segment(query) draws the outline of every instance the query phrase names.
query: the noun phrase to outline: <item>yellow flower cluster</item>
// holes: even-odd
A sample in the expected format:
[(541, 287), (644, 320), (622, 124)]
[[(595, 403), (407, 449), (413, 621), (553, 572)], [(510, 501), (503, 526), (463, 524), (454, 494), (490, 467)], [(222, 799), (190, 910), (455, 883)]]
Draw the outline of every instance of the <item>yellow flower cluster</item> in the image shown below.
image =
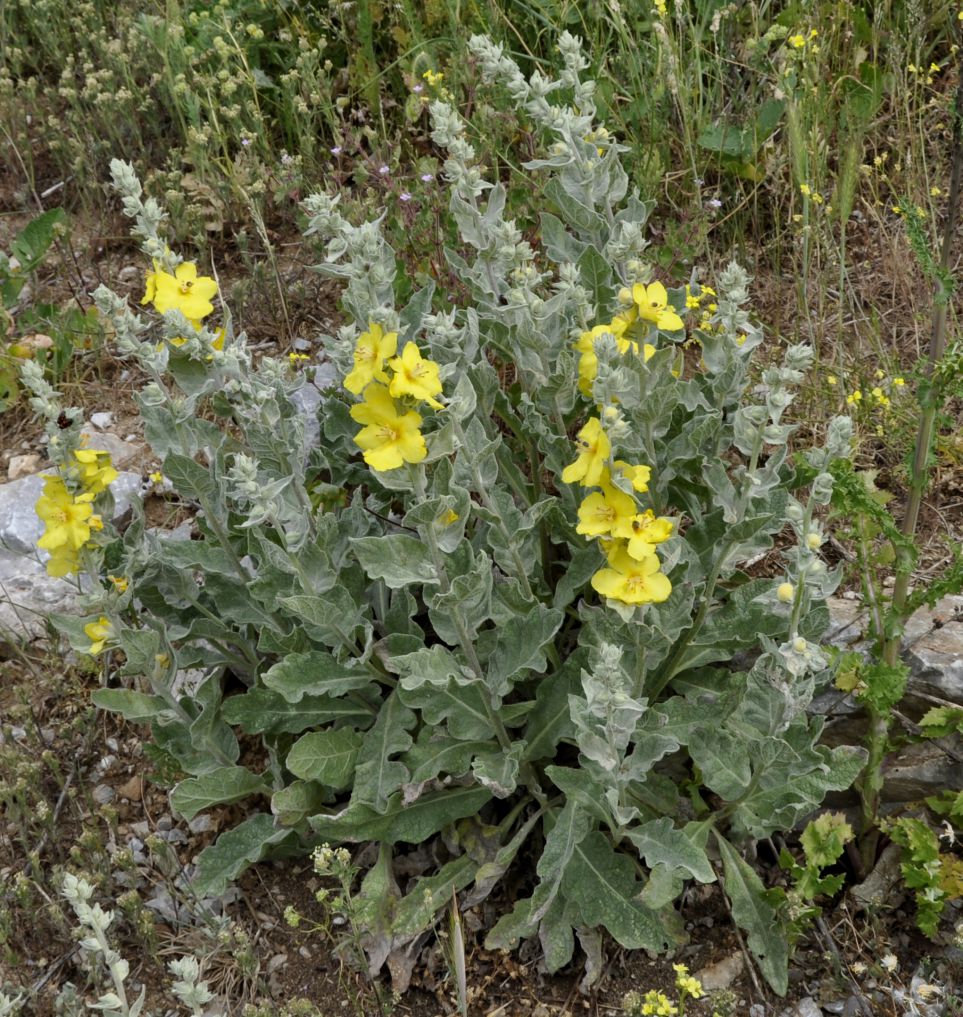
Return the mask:
[[(380, 324), (371, 323), (368, 330), (358, 338), (354, 353), (354, 369), (345, 377), (344, 386), (352, 394), (361, 395), (363, 401), (350, 409), (352, 419), (364, 425), (353, 441), (364, 451), (364, 460), (373, 469), (380, 472), (398, 468), (404, 463), (419, 463), (427, 456), (427, 449), (420, 428), (422, 416), (413, 410), (402, 411), (394, 400), (408, 397), (437, 409), (445, 408), (435, 397), (442, 394), (438, 363), (423, 357), (415, 342), (407, 342), (400, 356), (397, 356), (397, 332), (385, 332)], [(386, 367), (393, 373), (389, 378)]]
[(641, 1003), (638, 1013), (644, 1017), (673, 1017), (678, 1014), (678, 1010), (666, 995), (656, 990), (650, 990), (646, 994)]
[[(716, 297), (716, 291), (711, 287), (704, 285), (700, 285), (698, 294), (693, 294), (691, 286), (686, 285), (685, 289), (686, 299), (686, 308), (692, 311), (700, 310), (700, 320), (697, 327), (700, 331), (708, 333), (713, 331), (712, 317), (718, 309), (717, 303), (711, 301), (704, 306), (702, 302), (710, 297)], [(746, 341), (744, 336), (742, 342)]]
[(680, 1005), (688, 997), (695, 999), (700, 999), (706, 994), (701, 982), (696, 978), (690, 975), (688, 967), (684, 964), (673, 964), (673, 969), (676, 974), (676, 987), (680, 994)]
[(799, 50), (805, 49), (809, 43), (809, 52), (815, 54), (819, 52), (819, 46), (812, 42), (818, 35), (818, 31), (812, 28), (807, 36), (801, 33), (794, 34), (788, 37), (787, 43), (792, 49)]
[[(598, 338), (607, 334), (614, 338), (620, 354), (624, 355), (629, 352), (638, 357), (640, 350), (640, 343), (626, 335), (638, 323), (644, 322), (662, 331), (678, 331), (684, 328), (684, 322), (668, 303), (668, 295), (664, 285), (658, 282), (648, 284), (636, 284), (630, 289), (626, 287), (620, 292), (620, 300), (629, 307), (607, 323), (598, 325), (581, 334), (574, 347), (580, 354), (578, 369), (580, 391), (589, 399), (592, 394), (592, 385), (597, 375), (598, 364), (595, 343)], [(643, 341), (641, 348), (644, 360), (648, 361), (655, 352), (655, 346)]]
[(651, 475), (650, 467), (643, 465), (634, 466), (617, 459), (609, 465), (612, 445), (599, 418), (590, 418), (578, 434), (578, 456), (562, 473), (562, 482), (602, 488), (584, 499), (578, 511), (579, 522), (576, 531), (589, 538), (600, 538), (607, 557), (608, 567), (600, 569), (592, 577), (592, 587), (602, 596), (628, 604), (658, 603), (667, 599), (672, 589), (670, 581), (659, 569), (660, 563), (654, 548), (672, 535), (673, 525), (670, 520), (655, 516), (651, 510), (640, 512), (635, 498), (611, 482), (613, 469), (630, 484), (636, 493), (646, 493)]
[(49, 576), (61, 577), (80, 570), (79, 551), (90, 541), (92, 532), (102, 529), (102, 518), (95, 513), (92, 504), (95, 497), (117, 478), (117, 471), (113, 467), (108, 453), (90, 449), (78, 449), (72, 455), (72, 462), (66, 466), (62, 475), (52, 475), (45, 479), (42, 496), (36, 501), (35, 510), (45, 526), (45, 532), (38, 541), (39, 548), (50, 552), (51, 556), (46, 566)]

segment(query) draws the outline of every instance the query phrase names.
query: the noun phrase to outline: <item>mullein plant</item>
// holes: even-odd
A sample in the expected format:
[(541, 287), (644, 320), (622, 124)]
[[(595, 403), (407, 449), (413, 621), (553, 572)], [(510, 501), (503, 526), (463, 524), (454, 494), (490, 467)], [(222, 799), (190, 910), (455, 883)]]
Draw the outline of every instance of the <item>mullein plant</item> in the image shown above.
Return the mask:
[[(676, 903), (688, 882), (721, 882), (764, 975), (779, 993), (787, 989), (788, 919), (742, 854), (750, 842), (793, 827), (832, 789), (848, 788), (863, 764), (861, 750), (819, 746), (820, 722), (805, 713), (814, 692), (832, 677), (820, 641), (838, 575), (821, 560), (818, 514), (832, 496), (831, 464), (849, 454), (850, 420), (834, 418), (817, 445), (790, 461), (785, 412), (813, 359), (809, 348), (790, 346), (759, 372), (749, 366), (764, 336), (747, 311), (749, 277), (733, 263), (713, 283), (668, 290), (645, 261), (647, 205), (630, 193), (617, 139), (598, 122), (579, 40), (560, 36), (561, 75), (525, 77), (500, 48), (480, 36), (470, 43), (494, 105), (513, 110), (542, 153), (527, 165), (546, 203), (537, 227), (505, 218), (506, 188), (487, 179), (462, 117), (448, 101), (430, 103), (434, 142), (444, 153), (450, 215), (448, 258), (470, 296), (455, 306), (429, 283), (396, 306), (398, 260), (376, 222), (350, 223), (333, 193), (306, 199), (307, 235), (321, 247), (317, 271), (342, 281), (346, 325), (323, 345), (342, 382), (323, 391), (314, 443), (294, 402), (311, 369), (285, 358), (255, 357), (227, 318), (222, 343), (192, 303), (136, 313), (104, 286), (94, 299), (113, 324), (118, 354), (137, 363), (149, 380), (138, 397), (147, 436), (181, 502), (194, 507), (195, 540), (152, 534), (138, 508), (123, 534), (103, 529), (113, 576), (87, 603), (90, 618), (58, 620), (76, 648), (108, 655), (110, 684), (93, 701), (151, 728), (150, 756), (186, 774), (171, 792), (172, 807), (188, 820), (209, 807), (246, 800), (247, 817), (198, 856), (196, 891), (217, 894), (249, 864), (321, 843), (379, 843), (378, 861), (361, 882), (363, 938), (373, 972), (431, 928), (456, 895), (461, 907), (478, 905), (512, 868), (535, 870), (532, 888), (487, 932), (490, 949), (537, 937), (551, 972), (571, 962), (578, 942), (597, 955), (604, 929), (624, 948), (662, 950), (686, 939)], [(113, 181), (147, 256), (147, 303), (191, 281), (163, 239), (164, 219), (126, 164), (113, 162)], [(439, 837), (438, 869), (404, 882), (394, 874), (398, 854)], [(778, 577), (753, 577), (748, 566), (765, 552), (782, 565)], [(241, 760), (240, 737), (263, 747)]]

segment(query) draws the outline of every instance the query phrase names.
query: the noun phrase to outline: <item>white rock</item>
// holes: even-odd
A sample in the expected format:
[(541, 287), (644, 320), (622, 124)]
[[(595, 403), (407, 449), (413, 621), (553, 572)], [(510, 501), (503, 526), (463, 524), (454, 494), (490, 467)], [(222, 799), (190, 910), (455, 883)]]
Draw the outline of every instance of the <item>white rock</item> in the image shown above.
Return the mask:
[(744, 958), (742, 952), (736, 952), (706, 967), (694, 974), (707, 991), (715, 991), (728, 988), (742, 972), (744, 967)]
[(91, 425), (99, 430), (103, 431), (112, 426), (113, 420), (113, 413), (106, 411), (92, 413), (89, 418)]
[(31, 474), (35, 473), (39, 468), (41, 460), (40, 455), (36, 453), (27, 453), (29, 454), (15, 455), (10, 458), (7, 471), (8, 479), (12, 481)]

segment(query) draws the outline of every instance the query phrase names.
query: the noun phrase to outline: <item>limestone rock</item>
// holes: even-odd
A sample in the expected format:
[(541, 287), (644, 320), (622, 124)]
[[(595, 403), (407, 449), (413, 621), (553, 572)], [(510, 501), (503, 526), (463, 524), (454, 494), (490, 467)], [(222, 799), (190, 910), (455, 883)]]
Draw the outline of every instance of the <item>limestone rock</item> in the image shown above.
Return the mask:
[(29, 453), (27, 454), (17, 455), (11, 456), (8, 466), (8, 479), (12, 481), (34, 473), (39, 469), (41, 459), (39, 454), (35, 453)]

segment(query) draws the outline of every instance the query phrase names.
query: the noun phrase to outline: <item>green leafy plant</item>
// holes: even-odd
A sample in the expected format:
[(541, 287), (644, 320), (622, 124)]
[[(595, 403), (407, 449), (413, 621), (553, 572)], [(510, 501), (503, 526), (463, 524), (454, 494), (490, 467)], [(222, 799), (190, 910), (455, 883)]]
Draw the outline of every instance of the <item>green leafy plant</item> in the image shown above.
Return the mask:
[[(838, 576), (822, 562), (816, 510), (832, 498), (830, 464), (848, 454), (850, 420), (835, 418), (799, 473), (788, 460), (786, 410), (812, 359), (807, 347), (792, 346), (755, 376), (750, 364), (763, 336), (746, 311), (748, 276), (734, 263), (719, 274), (715, 310), (698, 317), (700, 284), (666, 291), (645, 262), (647, 205), (629, 192), (616, 138), (600, 130), (579, 40), (562, 34), (560, 78), (525, 77), (503, 50), (480, 36), (471, 45), (493, 102), (513, 111), (540, 149), (527, 164), (546, 200), (537, 224), (504, 219), (506, 187), (486, 178), (463, 119), (443, 100), (431, 103), (434, 143), (444, 151), (452, 229), (446, 254), (468, 295), (453, 308), (431, 282), (411, 293), (377, 221), (355, 225), (340, 213), (337, 194), (307, 199), (308, 235), (322, 246), (318, 271), (342, 280), (347, 325), (325, 347), (345, 385), (322, 393), (315, 441), (294, 401), (307, 370), (298, 357), (254, 360), (244, 336), (206, 326), (217, 285), (168, 249), (160, 206), (144, 196), (131, 166), (114, 161), (112, 178), (152, 266), (146, 294), (163, 318), (139, 316), (104, 286), (94, 294), (99, 310), (113, 322), (118, 353), (135, 361), (150, 379), (138, 397), (146, 433), (178, 498), (193, 509), (197, 539), (160, 538), (137, 510), (124, 533), (105, 531), (83, 547), (84, 562), (102, 577), (87, 619), (58, 619), (74, 648), (106, 655), (97, 705), (151, 727), (154, 764), (182, 771), (170, 803), (182, 816), (245, 800), (249, 815), (200, 854), (196, 890), (216, 894), (250, 864), (326, 842), (380, 844), (364, 938), (372, 970), (428, 929), (456, 895), (464, 907), (479, 903), (513, 867), (531, 873), (513, 907), (487, 934), (490, 949), (538, 936), (552, 972), (572, 960), (576, 938), (597, 951), (603, 929), (624, 947), (661, 950), (686, 938), (674, 903), (688, 881), (715, 882), (718, 857), (725, 893), (764, 975), (778, 993), (787, 989), (788, 927), (741, 847), (793, 825), (863, 769), (861, 750), (820, 746), (821, 724), (805, 708), (831, 671), (819, 643)], [(57, 463), (68, 464), (79, 439), (79, 414), (62, 416), (55, 394), (27, 372)], [(392, 864), (399, 852), (439, 837), (438, 869), (399, 887)], [(753, 577), (749, 564), (782, 533), (788, 537), (777, 579)]]
[(944, 906), (950, 895), (944, 885), (939, 837), (924, 821), (909, 817), (901, 817), (885, 824), (885, 829), (893, 841), (903, 848), (901, 870), (906, 887), (913, 891), (917, 908), (916, 922), (921, 931), (931, 937), (936, 935)]
[(9, 252), (0, 251), (0, 413), (18, 399), (19, 391), (18, 377), (20, 361), (38, 353), (36, 344), (24, 338), (31, 325), (29, 316), (18, 316), (16, 321), (10, 312), (17, 307), (18, 300), (30, 277), (41, 264), (56, 236), (56, 228), (66, 218), (63, 209), (57, 208), (42, 213), (31, 220), (17, 235), (11, 243)]

